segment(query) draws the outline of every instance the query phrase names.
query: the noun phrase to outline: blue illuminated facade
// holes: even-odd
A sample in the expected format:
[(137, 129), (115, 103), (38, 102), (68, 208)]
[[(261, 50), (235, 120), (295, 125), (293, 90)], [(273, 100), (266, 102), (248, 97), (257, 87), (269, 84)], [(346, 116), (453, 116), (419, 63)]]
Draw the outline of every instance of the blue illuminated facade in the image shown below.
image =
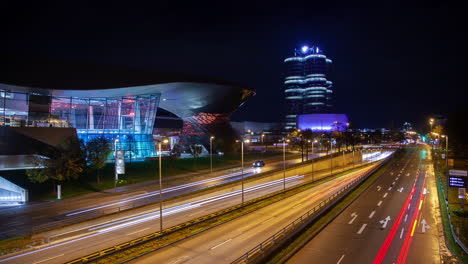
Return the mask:
[(332, 61), (328, 59), (321, 49), (315, 46), (304, 46), (294, 50), (294, 56), (284, 60), (287, 69), (284, 84), (284, 89), (287, 109), (285, 121), (286, 121), (285, 129), (293, 129), (297, 128), (297, 117), (302, 114), (323, 113), (330, 113), (333, 107), (331, 102), (332, 96), (332, 83), (328, 78)]
[(54, 95), (50, 95), (49, 91), (37, 90), (30, 92), (7, 90), (0, 89), (0, 126), (17, 127), (71, 127), (76, 129), (78, 137), (86, 142), (98, 137), (106, 137), (110, 143), (118, 139), (116, 146), (118, 150), (125, 150), (126, 159), (139, 160), (156, 155), (152, 134), (160, 97), (159, 93), (105, 97), (105, 93), (101, 93), (102, 97), (83, 97), (67, 96), (67, 91)]

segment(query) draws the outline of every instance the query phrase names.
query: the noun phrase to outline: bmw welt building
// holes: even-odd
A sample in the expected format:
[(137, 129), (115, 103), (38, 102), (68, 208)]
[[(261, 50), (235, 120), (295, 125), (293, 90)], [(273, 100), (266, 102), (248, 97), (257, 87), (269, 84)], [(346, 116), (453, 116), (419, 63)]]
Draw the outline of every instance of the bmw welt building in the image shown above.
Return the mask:
[(117, 148), (122, 149), (131, 154), (133, 159), (141, 159), (156, 155), (152, 134), (157, 114), (157, 109), (161, 108), (181, 118), (185, 125), (195, 127), (203, 134), (216, 136), (216, 127), (230, 126), (227, 117), (256, 92), (239, 84), (216, 80), (210, 80), (190, 76), (80, 64), (71, 64), (63, 62), (5, 56), (0, 70), (0, 155), (11, 155), (24, 153), (28, 147), (21, 138), (45, 142), (53, 145), (54, 137), (61, 133), (75, 134), (85, 142), (95, 137), (104, 136), (111, 142), (118, 138)]

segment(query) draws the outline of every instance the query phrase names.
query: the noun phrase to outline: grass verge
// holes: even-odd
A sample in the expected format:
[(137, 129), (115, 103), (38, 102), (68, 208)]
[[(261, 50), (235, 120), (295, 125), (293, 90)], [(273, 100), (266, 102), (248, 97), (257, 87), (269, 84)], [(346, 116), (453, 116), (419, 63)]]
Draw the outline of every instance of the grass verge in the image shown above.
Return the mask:
[[(450, 225), (450, 221), (448, 215), (447, 209), (443, 195), (442, 189), (442, 185), (439, 177), (436, 177), (438, 194), (439, 205), (441, 213), (446, 243), (451, 252), (463, 263), (468, 263), (468, 255), (464, 251), (457, 243), (454, 239), (451, 230)], [(452, 216), (452, 220), (454, 219)]]

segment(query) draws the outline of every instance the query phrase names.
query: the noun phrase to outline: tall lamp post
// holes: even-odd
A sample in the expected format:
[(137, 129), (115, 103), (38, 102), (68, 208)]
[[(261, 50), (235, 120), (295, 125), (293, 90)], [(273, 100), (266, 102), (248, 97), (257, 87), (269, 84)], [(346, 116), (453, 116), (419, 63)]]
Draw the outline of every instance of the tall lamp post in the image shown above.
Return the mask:
[(330, 175), (334, 174), (333, 173), (333, 160), (332, 145), (332, 141), (330, 138), (330, 169), (331, 173)]
[[(251, 142), (247, 139), (245, 140), (240, 140), (241, 144), (241, 185), (242, 201), (242, 205), (244, 202), (244, 167), (244, 143), (248, 143)], [(239, 142), (239, 140), (236, 140), (236, 142)]]
[(314, 160), (313, 156), (314, 152), (314, 143), (317, 143), (317, 140), (314, 140), (310, 141), (309, 139), (309, 141), (311, 144), (311, 150), (312, 154), (311, 161), (311, 179), (313, 182), (314, 166)]
[[(442, 138), (445, 138), (446, 144), (445, 152), (446, 166), (446, 171), (448, 171), (448, 139), (449, 141), (448, 135), (441, 135)], [(448, 201), (449, 179), (448, 175), (446, 172), (447, 190), (445, 193), (445, 200)]]
[(168, 143), (168, 140), (163, 140), (162, 142), (158, 142), (158, 146), (159, 154), (158, 152), (159, 160), (159, 202), (160, 206), (159, 210), (160, 220), (160, 229), (161, 233), (163, 229), (163, 224), (162, 205), (162, 143)]
[(283, 137), (283, 192), (285, 189), (285, 171), (286, 167), (285, 160), (285, 150), (286, 142), (289, 142), (289, 139), (285, 140)]
[(210, 139), (210, 171), (211, 175), (213, 173), (212, 160), (212, 142), (214, 138), (214, 136), (211, 136)]
[(114, 156), (115, 170), (114, 187), (114, 192), (116, 192), (116, 185), (118, 180), (117, 165), (117, 142), (119, 142), (119, 140), (117, 137), (114, 141)]
[[(430, 133), (432, 133), (434, 121), (434, 119), (432, 118), (429, 119), (430, 129)], [(432, 148), (434, 148), (433, 139), (432, 141)]]
[(264, 144), (264, 139), (265, 135), (266, 134), (262, 133), (261, 138), (261, 142), (262, 146), (264, 149), (262, 152), (262, 159), (263, 157), (263, 153), (266, 152), (266, 146)]

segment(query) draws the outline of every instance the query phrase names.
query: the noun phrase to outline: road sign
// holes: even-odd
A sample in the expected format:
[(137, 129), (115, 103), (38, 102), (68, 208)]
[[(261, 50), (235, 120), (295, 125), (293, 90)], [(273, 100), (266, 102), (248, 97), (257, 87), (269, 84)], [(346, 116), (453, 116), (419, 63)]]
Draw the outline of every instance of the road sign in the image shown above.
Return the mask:
[(125, 159), (124, 154), (125, 154), (124, 150), (118, 150), (116, 153), (115, 161), (116, 171), (117, 174), (125, 174)]
[(468, 176), (468, 175), (467, 171), (463, 170), (449, 170), (449, 175), (456, 176), (466, 176), (464, 177)]
[(442, 154), (442, 159), (445, 159), (445, 154)]
[(449, 187), (454, 187), (465, 188), (466, 186), (466, 178), (464, 177), (449, 176)]
[(466, 191), (466, 189), (464, 188), (459, 188), (458, 191), (458, 198), (463, 199), (465, 199)]

